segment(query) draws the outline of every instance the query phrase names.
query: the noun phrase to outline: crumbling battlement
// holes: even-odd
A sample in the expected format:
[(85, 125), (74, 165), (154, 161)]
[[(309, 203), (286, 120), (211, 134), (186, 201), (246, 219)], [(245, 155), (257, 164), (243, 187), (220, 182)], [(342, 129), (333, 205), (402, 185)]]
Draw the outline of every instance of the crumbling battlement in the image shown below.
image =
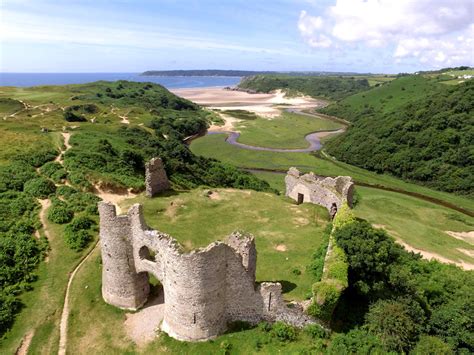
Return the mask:
[(150, 229), (144, 221), (141, 205), (137, 204), (131, 207), (127, 215), (116, 216), (115, 205), (101, 201), (99, 205), (100, 221), (100, 234), (103, 270), (102, 275), (102, 292), (104, 300), (111, 305), (126, 309), (138, 309), (146, 302), (149, 292), (148, 273), (152, 274), (162, 283), (165, 303), (162, 329), (171, 336), (177, 339), (191, 341), (210, 339), (225, 332), (228, 323), (239, 320), (254, 323), (264, 320), (269, 321), (281, 320), (299, 326), (315, 322), (297, 307), (289, 308), (283, 300), (281, 285), (277, 283), (267, 283), (255, 284), (255, 275), (257, 255), (253, 236), (235, 232), (229, 236), (225, 242), (214, 242), (204, 248), (185, 253), (179, 244), (169, 235)]
[(289, 170), (285, 178), (286, 190), (286, 195), (297, 201), (298, 203), (309, 202), (324, 206), (332, 213), (335, 206), (337, 212), (340, 208), (345, 201), (351, 208), (354, 188), (354, 183), (351, 177), (347, 176), (339, 176), (335, 178), (318, 176), (311, 172), (307, 174), (302, 175), (296, 168), (292, 167)]
[(150, 160), (150, 161), (145, 164), (145, 176), (146, 194), (148, 197), (152, 197), (158, 193), (166, 190), (170, 188), (169, 181), (161, 159), (157, 157)]

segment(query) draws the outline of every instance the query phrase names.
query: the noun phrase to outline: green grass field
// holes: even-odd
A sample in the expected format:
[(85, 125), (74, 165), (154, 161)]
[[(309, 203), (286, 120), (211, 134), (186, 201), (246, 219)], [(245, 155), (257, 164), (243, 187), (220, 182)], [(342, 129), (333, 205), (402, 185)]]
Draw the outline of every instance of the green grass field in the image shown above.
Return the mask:
[[(384, 228), (394, 237), (402, 240), (414, 248), (435, 253), (451, 260), (468, 262), (474, 265), (474, 258), (459, 250), (463, 249), (474, 253), (474, 245), (448, 235), (446, 231), (462, 232), (472, 230), (474, 226), (474, 218), (466, 216), (456, 211), (408, 196), (397, 193), (360, 186), (356, 188), (358, 201), (354, 209), (356, 216), (365, 219), (373, 224)], [(267, 172), (257, 172), (256, 175), (268, 182), (279, 191), (284, 192), (284, 175)]]
[(263, 151), (256, 151), (241, 149), (225, 142), (225, 135), (209, 135), (193, 141), (190, 149), (196, 154), (214, 158), (233, 165), (245, 168), (286, 170), (290, 167), (294, 166), (299, 168), (303, 171), (313, 171), (317, 174), (333, 176), (342, 175), (350, 175), (357, 181), (373, 184), (377, 184), (389, 187), (402, 189), (411, 192), (416, 192), (454, 204), (470, 210), (474, 210), (474, 201), (460, 196), (430, 189), (425, 187), (405, 182), (390, 175), (378, 174), (340, 162), (335, 163), (329, 160), (318, 158), (308, 153), (282, 153)]
[(333, 121), (321, 118), (312, 117), (286, 112), (282, 112), (281, 116), (271, 119), (259, 118), (255, 120), (242, 122), (237, 125), (236, 129), (242, 133), (238, 140), (241, 143), (252, 145), (274, 148), (294, 149), (301, 148), (306, 148), (308, 144), (304, 137), (309, 133), (321, 130), (333, 130), (341, 128), (341, 125)]
[[(313, 252), (321, 243), (320, 236), (327, 222), (327, 211), (322, 207), (308, 204), (297, 206), (288, 198), (268, 193), (263, 193), (247, 190), (215, 189), (211, 199), (205, 195), (206, 190), (197, 189), (171, 196), (152, 199), (141, 197), (127, 201), (127, 206), (140, 201), (144, 207), (145, 219), (151, 227), (169, 234), (175, 238), (188, 250), (205, 246), (216, 240), (223, 240), (235, 230), (242, 230), (253, 234), (256, 238), (256, 244), (259, 255), (257, 266), (257, 280), (284, 280), (294, 282), (296, 287), (285, 295), (290, 298), (304, 299), (310, 288), (312, 277), (306, 274), (305, 269)], [(296, 277), (292, 272), (296, 267), (303, 273)], [(285, 246), (286, 252), (280, 252), (276, 249), (278, 245)]]
[[(152, 227), (173, 236), (188, 250), (204, 246), (215, 240), (222, 240), (234, 230), (244, 230), (255, 235), (258, 255), (257, 268), (257, 281), (281, 281), (284, 287), (284, 298), (289, 299), (301, 300), (310, 295), (311, 284), (315, 281), (313, 275), (305, 269), (310, 263), (312, 254), (322, 242), (322, 233), (328, 222), (327, 211), (322, 207), (309, 204), (297, 205), (291, 200), (277, 195), (246, 190), (214, 189), (210, 198), (204, 188), (151, 199), (140, 196), (122, 203), (122, 210), (138, 202), (143, 203), (146, 222)], [(139, 349), (126, 337), (123, 325), (126, 313), (103, 302), (100, 289), (101, 285), (101, 268), (99, 254), (97, 250), (79, 272), (73, 286), (71, 298), (71, 311), (68, 338), (68, 350), (72, 353), (154, 353), (159, 352), (182, 353), (215, 353), (223, 340), (233, 343), (232, 353), (247, 354), (256, 351), (255, 344), (260, 339), (262, 353), (273, 353), (284, 344), (269, 338), (267, 334), (258, 329), (253, 329), (225, 335), (213, 341), (200, 343), (186, 343), (176, 341), (164, 335), (143, 349)], [(310, 339), (304, 334), (300, 334), (298, 341), (284, 346), (283, 350), (296, 351), (309, 347)], [(90, 322), (92, 316), (101, 322)], [(299, 270), (299, 276), (295, 270)]]
[[(452, 260), (462, 260), (474, 264), (474, 259), (457, 249), (474, 250), (472, 245), (447, 235), (444, 231), (470, 231), (474, 225), (474, 219), (452, 210), (432, 203), (396, 193), (367, 188), (357, 187), (362, 202), (356, 208), (357, 215), (375, 224), (383, 225), (394, 237), (398, 237), (415, 248), (436, 253)], [(292, 166), (296, 166), (306, 171), (312, 171), (324, 175), (350, 175), (357, 181), (387, 186), (425, 194), (472, 210), (474, 204), (469, 199), (407, 183), (392, 177), (373, 173), (342, 163), (335, 164), (331, 161), (318, 158), (306, 153), (285, 153), (263, 152), (240, 149), (225, 142), (222, 136), (215, 136), (211, 135), (196, 140), (191, 147), (194, 153), (213, 157), (232, 164), (249, 168), (261, 168), (285, 170)], [(261, 172), (255, 174), (267, 181), (280, 192), (284, 193), (284, 186), (283, 175)]]

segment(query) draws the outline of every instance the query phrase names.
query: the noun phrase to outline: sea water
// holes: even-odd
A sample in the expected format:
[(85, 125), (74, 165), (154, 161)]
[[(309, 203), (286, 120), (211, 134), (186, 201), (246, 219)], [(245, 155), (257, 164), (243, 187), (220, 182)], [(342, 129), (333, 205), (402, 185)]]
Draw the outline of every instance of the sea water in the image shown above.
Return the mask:
[(0, 73), (0, 86), (12, 86), (25, 87), (45, 85), (54, 85), (77, 84), (87, 83), (101, 80), (110, 81), (124, 80), (140, 82), (150, 82), (160, 84), (169, 89), (184, 88), (209, 87), (216, 87), (233, 86), (238, 84), (241, 78), (237, 77), (211, 76), (175, 76), (171, 77), (163, 76), (142, 76), (137, 73)]

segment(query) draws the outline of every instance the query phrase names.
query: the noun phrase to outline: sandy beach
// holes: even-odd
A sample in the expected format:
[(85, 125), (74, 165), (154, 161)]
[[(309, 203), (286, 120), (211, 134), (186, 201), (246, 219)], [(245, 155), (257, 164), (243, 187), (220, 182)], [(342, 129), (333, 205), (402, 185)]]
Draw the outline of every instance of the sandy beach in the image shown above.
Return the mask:
[(230, 110), (238, 109), (245, 110), (267, 117), (273, 117), (279, 115), (282, 108), (292, 108), (301, 109), (312, 108), (324, 104), (322, 100), (317, 100), (307, 96), (291, 97), (285, 97), (284, 93), (279, 90), (269, 94), (251, 94), (240, 91), (225, 90), (222, 88), (209, 88), (176, 89), (171, 91), (175, 94), (201, 105), (211, 109)]

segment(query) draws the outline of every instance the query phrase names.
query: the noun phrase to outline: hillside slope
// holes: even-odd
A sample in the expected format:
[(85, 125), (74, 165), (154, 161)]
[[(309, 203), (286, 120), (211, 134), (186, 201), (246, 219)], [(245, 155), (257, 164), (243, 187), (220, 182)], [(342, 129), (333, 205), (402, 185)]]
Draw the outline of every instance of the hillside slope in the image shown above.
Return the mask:
[(321, 77), (315, 76), (307, 77), (283, 75), (257, 75), (250, 77), (244, 78), (239, 85), (239, 89), (254, 90), (258, 92), (268, 93), (274, 90), (280, 89), (289, 94), (302, 94), (314, 97), (321, 97), (333, 100), (337, 100), (367, 89), (370, 87), (367, 79), (347, 77)]
[(474, 191), (474, 118), (473, 114), (474, 100), (474, 82), (470, 81), (454, 87), (442, 86), (418, 76), (413, 76), (396, 80), (386, 86), (374, 89), (363, 94), (357, 94), (325, 109), (324, 112), (348, 119), (354, 122), (345, 134), (334, 139), (327, 146), (328, 152), (343, 161), (363, 168), (382, 173), (387, 172), (396, 176), (432, 187), (440, 190), (462, 194), (472, 195)]
[(446, 90), (446, 86), (441, 84), (434, 80), (431, 80), (419, 75), (413, 75), (409, 76), (403, 76), (368, 91), (361, 92), (347, 97), (327, 107), (320, 110), (323, 113), (343, 118), (350, 121), (355, 121), (362, 117), (374, 116), (396, 110), (405, 104), (427, 96), (432, 93), (441, 90)]

